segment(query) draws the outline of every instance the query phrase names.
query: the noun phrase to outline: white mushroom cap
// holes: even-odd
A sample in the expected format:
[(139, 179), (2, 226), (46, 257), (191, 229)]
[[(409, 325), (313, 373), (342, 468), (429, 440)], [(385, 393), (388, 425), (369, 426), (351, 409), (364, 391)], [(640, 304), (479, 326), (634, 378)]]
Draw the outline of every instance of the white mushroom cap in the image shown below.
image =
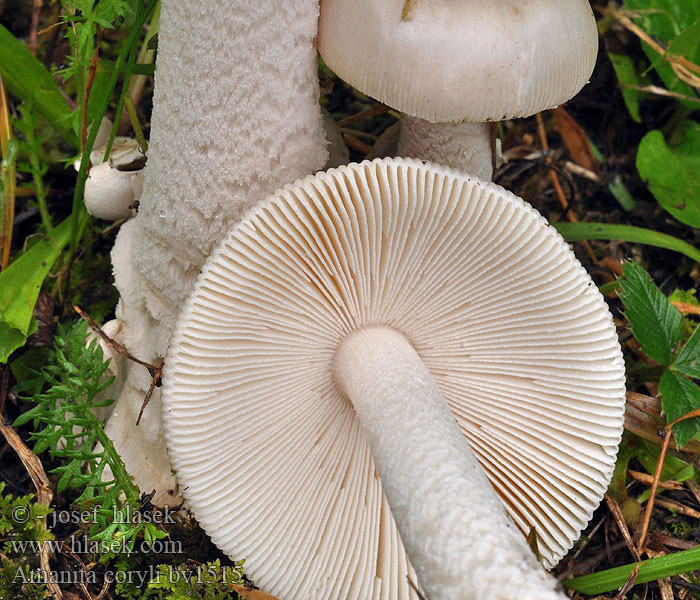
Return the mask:
[(568, 100), (578, 92), (590, 76), (596, 60), (598, 40), (595, 21), (588, 0), (502, 0), (498, 2), (430, 0), (322, 0), (321, 5), (318, 48), (325, 62), (343, 79), (366, 94), (407, 114), (434, 122), (471, 121), (494, 121), (530, 115)]
[(106, 146), (105, 144), (93, 151), (90, 156), (92, 165), (85, 186), (84, 199), (87, 210), (93, 216), (107, 220), (115, 220), (132, 216), (131, 205), (141, 198), (143, 187), (143, 168), (146, 158), (135, 139), (121, 136), (115, 138), (108, 160), (103, 162)]
[(338, 348), (351, 333), (367, 326), (388, 326), (409, 340), (450, 406), (461, 429), (519, 529), (525, 534), (535, 527), (544, 564), (551, 567), (572, 546), (608, 487), (622, 430), (625, 392), (623, 363), (615, 329), (603, 299), (562, 238), (531, 207), (499, 186), (414, 160), (392, 159), (350, 165), (298, 181), (252, 210), (211, 256), (180, 316), (167, 358), (162, 396), (167, 447), (179, 482), (198, 520), (217, 545), (232, 558), (246, 558), (246, 572), (262, 588), (281, 599), (418, 598), (406, 583), (413, 575), (383, 493), (365, 437), (351, 404), (340, 391), (332, 371)]
[(134, 189), (132, 181), (135, 176), (135, 172), (121, 171), (112, 167), (107, 163), (101, 163), (92, 167), (85, 184), (84, 199), (87, 210), (93, 216), (108, 220), (115, 220), (131, 216), (130, 206), (134, 201)]

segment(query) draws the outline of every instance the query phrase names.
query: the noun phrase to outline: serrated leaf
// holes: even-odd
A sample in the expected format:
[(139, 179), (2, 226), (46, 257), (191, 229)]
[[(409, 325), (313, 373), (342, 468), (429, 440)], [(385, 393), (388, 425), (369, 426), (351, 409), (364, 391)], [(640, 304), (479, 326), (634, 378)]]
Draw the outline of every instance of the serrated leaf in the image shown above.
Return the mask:
[(620, 280), (620, 297), (625, 307), (625, 315), (630, 323), (633, 335), (640, 344), (646, 355), (664, 365), (671, 363), (672, 354), (680, 340), (683, 323), (683, 318), (680, 312), (672, 305), (655, 285), (646, 271), (638, 263), (628, 262), (623, 267), (623, 274)]
[[(80, 474), (80, 462), (70, 462), (64, 467), (60, 468), (62, 474), (57, 485), (57, 492), (60, 494), (66, 490), (70, 484), (73, 477)], [(57, 473), (60, 469), (56, 469)]]
[(660, 131), (654, 130), (647, 133), (639, 144), (636, 161), (637, 169), (659, 204), (680, 221), (695, 228), (700, 228), (700, 124), (686, 120), (682, 125), (682, 138), (680, 144), (670, 148)]
[(673, 370), (694, 378), (700, 379), (700, 326), (698, 326), (679, 352), (672, 366)]
[[(659, 392), (662, 402), (662, 407), (669, 423), (696, 409), (700, 409), (700, 387), (684, 376), (671, 371), (665, 371), (659, 383)], [(690, 440), (700, 429), (700, 418), (691, 418), (676, 424), (672, 429), (677, 445), (682, 446)]]

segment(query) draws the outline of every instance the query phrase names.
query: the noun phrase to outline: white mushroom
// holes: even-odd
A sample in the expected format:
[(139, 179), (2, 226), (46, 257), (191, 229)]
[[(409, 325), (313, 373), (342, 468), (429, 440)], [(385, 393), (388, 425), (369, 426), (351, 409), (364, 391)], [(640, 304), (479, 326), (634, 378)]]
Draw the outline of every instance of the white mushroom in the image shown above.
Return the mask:
[(132, 216), (131, 207), (135, 200), (134, 191), (134, 180), (140, 178), (136, 172), (121, 171), (111, 166), (107, 161), (92, 167), (85, 184), (84, 200), (86, 208), (90, 214), (98, 218), (109, 220), (116, 220)]
[[(139, 212), (119, 235), (112, 253), (116, 282), (121, 298), (116, 314), (124, 322), (124, 342), (133, 356), (158, 365), (164, 357), (175, 318), (208, 254), (245, 210), (268, 195), (278, 186), (323, 167), (326, 158), (325, 141), (321, 121), (315, 45), (319, 0), (262, 0), (258, 2), (213, 0), (162, 0), (149, 154)], [(178, 501), (167, 492), (175, 487), (163, 448), (159, 392), (155, 393), (137, 429), (134, 421), (150, 383), (147, 371), (138, 365), (129, 365), (127, 383), (106, 429), (136, 482), (145, 490), (157, 489), (156, 503)], [(128, 443), (119, 436), (130, 429), (133, 434)]]
[(136, 212), (131, 208), (140, 198), (143, 180), (143, 168), (147, 159), (141, 151), (136, 140), (128, 137), (115, 137), (107, 162), (103, 160), (107, 147), (106, 143), (90, 153), (90, 159), (92, 166), (85, 184), (84, 199), (87, 211), (95, 217), (110, 220), (116, 220), (130, 217)]
[(234, 559), (246, 558), (246, 573), (262, 588), (282, 600), (418, 598), (407, 581), (414, 578), (404, 547), (430, 600), (543, 600), (563, 597), (535, 559), (523, 536), (534, 529), (545, 566), (554, 565), (579, 535), (608, 486), (622, 429), (625, 395), (623, 362), (614, 326), (601, 295), (562, 238), (531, 207), (499, 186), (414, 160), (393, 159), (350, 165), (290, 184), (250, 212), (214, 252), (183, 309), (168, 354), (162, 393), (168, 453), (194, 514), (215, 543)]
[(568, 100), (587, 82), (595, 64), (598, 41), (596, 25), (588, 0), (503, 0), (496, 2), (433, 0), (354, 0), (322, 0), (319, 27), (319, 50), (327, 65), (346, 81), (368, 95), (403, 112), (398, 153), (443, 164), (490, 180), (493, 166), (493, 128), (486, 122), (530, 115)]

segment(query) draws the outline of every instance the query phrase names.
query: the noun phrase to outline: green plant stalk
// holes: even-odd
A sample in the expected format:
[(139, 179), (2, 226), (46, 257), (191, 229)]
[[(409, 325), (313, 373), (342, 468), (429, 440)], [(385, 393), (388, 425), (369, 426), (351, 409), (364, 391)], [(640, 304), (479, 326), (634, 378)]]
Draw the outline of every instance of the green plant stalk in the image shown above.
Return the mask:
[(1, 75), (0, 75), (0, 151), (2, 162), (0, 162), (0, 271), (4, 270), (9, 261), (12, 237), (14, 216), (16, 177), (15, 163), (18, 151), (16, 140), (13, 140), (7, 96)]
[[(119, 117), (123, 114), (124, 110), (126, 96), (128, 93), (128, 86), (131, 79), (136, 60), (137, 54), (135, 45), (132, 41), (125, 46), (129, 49), (126, 67), (124, 70), (124, 80), (115, 111), (115, 115)], [(119, 118), (115, 118), (109, 140), (108, 141), (103, 159), (106, 161), (109, 156), (119, 125)], [(138, 10), (137, 14), (140, 14), (143, 9), (144, 4), (144, 0), (139, 0)], [(153, 0), (156, 2), (159, 0)]]
[(20, 145), (28, 159), (29, 170), (33, 181), (36, 200), (42, 223), (49, 233), (53, 230), (53, 222), (46, 201), (48, 193), (43, 181), (43, 177), (48, 167), (41, 164), (40, 156), (42, 141), (37, 134), (37, 119), (33, 104), (28, 103), (18, 106), (21, 118), (16, 121), (18, 129), (24, 134), (25, 142)]
[(29, 162), (31, 169), (31, 173), (34, 185), (34, 189), (37, 205), (43, 225), (49, 233), (53, 230), (53, 221), (48, 209), (47, 200), (48, 191), (43, 184), (43, 178), (41, 174), (41, 169), (36, 156), (32, 154), (29, 158)]
[[(132, 81), (139, 78), (140, 76), (149, 77), (154, 77), (155, 69), (153, 64), (145, 64), (137, 62), (133, 65), (132, 75), (133, 73)], [(106, 73), (112, 73), (114, 69), (115, 61), (104, 59), (98, 59), (97, 74)]]
[(587, 239), (613, 239), (622, 241), (639, 243), (668, 249), (681, 253), (695, 261), (700, 263), (700, 250), (688, 243), (673, 236), (647, 229), (628, 225), (615, 225), (599, 223), (572, 223), (559, 222), (550, 224), (569, 242)]
[[(140, 0), (139, 9), (133, 28), (118, 56), (103, 97), (99, 98), (97, 114), (94, 124), (100, 121), (107, 110), (112, 93), (115, 88), (124, 64), (136, 40), (141, 33), (141, 29), (159, 0), (150, 0), (149, 4), (144, 7), (143, 0)], [(78, 230), (81, 215), (86, 212), (83, 201), (84, 190), (88, 171), (89, 155), (93, 147), (99, 128), (94, 126), (90, 128), (82, 155), (73, 199), (72, 214), (71, 239), (69, 257), (73, 256), (77, 250), (80, 239)]]
[(630, 574), (635, 567), (639, 566), (639, 572), (636, 580), (637, 584), (650, 582), (664, 577), (668, 577), (700, 569), (700, 546), (693, 549), (613, 568), (597, 573), (574, 578), (563, 582), (563, 586), (589, 595), (605, 593), (619, 588), (626, 582)]
[(147, 154), (148, 147), (148, 143), (145, 137), (138, 118), (136, 108), (129, 92), (127, 92), (125, 96), (125, 106), (136, 138), (143, 154)]
[(15, 140), (11, 140), (2, 152), (2, 160), (0, 163), (0, 233), (0, 271), (4, 270), (7, 266), (10, 258), (13, 229), (15, 197), (16, 172), (15, 165), (17, 154), (17, 147)]

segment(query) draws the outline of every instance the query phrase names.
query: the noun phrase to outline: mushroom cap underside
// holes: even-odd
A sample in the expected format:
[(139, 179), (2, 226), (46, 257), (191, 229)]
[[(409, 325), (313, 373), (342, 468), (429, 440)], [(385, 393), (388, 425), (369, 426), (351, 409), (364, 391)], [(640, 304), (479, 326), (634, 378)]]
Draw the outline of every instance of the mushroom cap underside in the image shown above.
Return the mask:
[(235, 559), (246, 558), (246, 571), (255, 583), (280, 599), (353, 598), (418, 598), (406, 581), (414, 576), (382, 490), (362, 429), (348, 400), (339, 392), (331, 372), (336, 349), (348, 333), (371, 324), (395, 328), (408, 338), (435, 380), (463, 432), (518, 527), (526, 534), (535, 528), (544, 565), (553, 566), (578, 537), (602, 497), (611, 475), (622, 430), (625, 394), (623, 361), (611, 317), (599, 292), (564, 241), (532, 207), (499, 186), (411, 159), (387, 159), (346, 166), (297, 181), (251, 210), (211, 256), (181, 314), (166, 361), (163, 394), (165, 430), (170, 457), (183, 491), (201, 525), (222, 550)]

